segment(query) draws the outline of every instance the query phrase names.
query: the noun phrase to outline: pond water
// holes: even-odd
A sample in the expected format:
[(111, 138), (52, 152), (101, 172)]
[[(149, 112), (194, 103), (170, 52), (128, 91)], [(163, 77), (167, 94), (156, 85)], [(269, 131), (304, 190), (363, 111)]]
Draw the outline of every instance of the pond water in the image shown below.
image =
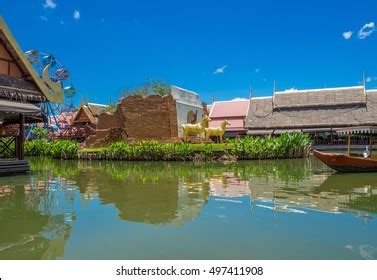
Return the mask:
[(30, 160), (32, 172), (29, 176), (0, 177), (0, 259), (377, 259), (377, 173), (361, 174), (335, 174), (315, 158), (291, 160), (259, 161), (244, 161), (236, 163), (218, 163), (102, 162), (58, 161), (39, 158)]

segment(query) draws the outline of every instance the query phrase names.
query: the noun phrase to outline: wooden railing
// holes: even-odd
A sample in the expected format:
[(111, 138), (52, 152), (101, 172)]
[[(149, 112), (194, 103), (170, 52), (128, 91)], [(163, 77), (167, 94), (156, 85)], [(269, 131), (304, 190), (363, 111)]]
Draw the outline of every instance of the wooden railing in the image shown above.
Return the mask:
[(13, 134), (7, 134), (3, 135), (0, 135), (0, 158), (16, 158), (18, 157), (17, 152), (18, 136)]

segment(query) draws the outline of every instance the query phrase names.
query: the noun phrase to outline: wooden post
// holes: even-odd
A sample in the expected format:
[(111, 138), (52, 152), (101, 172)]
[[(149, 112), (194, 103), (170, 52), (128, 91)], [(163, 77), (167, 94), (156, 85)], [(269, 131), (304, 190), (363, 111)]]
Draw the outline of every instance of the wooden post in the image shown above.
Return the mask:
[(348, 155), (350, 155), (351, 145), (351, 134), (348, 134)]
[(24, 148), (25, 130), (25, 116), (24, 114), (20, 114), (19, 118), (20, 118), (19, 126), (19, 130), (18, 145), (17, 144), (18, 150), (17, 154), (19, 160), (23, 160), (24, 158)]
[(373, 136), (370, 136), (369, 139), (370, 153), (369, 157), (372, 157), (373, 143)]

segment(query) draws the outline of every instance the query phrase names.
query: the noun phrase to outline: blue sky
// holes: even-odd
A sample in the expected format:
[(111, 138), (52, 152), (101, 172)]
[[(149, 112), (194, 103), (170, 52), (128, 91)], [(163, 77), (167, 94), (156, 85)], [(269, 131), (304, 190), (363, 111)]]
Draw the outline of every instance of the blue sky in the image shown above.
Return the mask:
[(276, 80), (278, 90), (358, 85), (362, 78), (363, 71), (368, 81), (367, 88), (377, 88), (377, 30), (377, 0), (359, 1), (251, 1), (212, 1), (196, 0), (184, 1), (106, 0), (79, 1), (55, 0), (0, 0), (0, 12), (24, 50), (35, 49), (55, 55), (71, 72), (72, 82), (78, 90), (78, 96), (88, 96), (90, 101), (105, 103), (118, 97), (121, 90), (135, 86), (148, 79), (161, 79), (199, 93), (203, 101), (224, 100), (240, 97), (248, 97), (251, 84), (253, 88), (253, 96), (272, 95), (273, 81)]

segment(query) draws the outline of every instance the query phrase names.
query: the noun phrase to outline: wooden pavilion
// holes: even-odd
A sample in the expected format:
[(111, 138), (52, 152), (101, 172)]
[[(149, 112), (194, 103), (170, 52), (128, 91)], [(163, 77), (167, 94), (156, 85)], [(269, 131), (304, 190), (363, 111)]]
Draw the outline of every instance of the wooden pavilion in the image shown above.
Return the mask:
[(49, 100), (61, 101), (62, 94), (58, 89), (60, 84), (52, 82), (48, 75), (44, 75), (43, 81), (35, 71), (8, 28), (2, 17), (0, 17), (0, 175), (27, 172), (29, 169), (28, 163), (24, 158), (25, 123), (33, 123), (45, 121), (46, 117), (37, 105), (45, 102)]
[[(354, 127), (373, 127), (377, 126), (377, 90), (367, 90), (364, 85), (361, 86), (304, 90), (274, 92), (274, 96), (266, 97), (252, 98), (250, 101), (250, 107), (246, 120), (246, 125), (249, 135), (274, 135), (281, 134), (285, 132), (304, 132), (313, 135), (316, 145), (347, 145), (347, 141), (340, 138), (339, 130)], [(365, 147), (364, 140), (356, 137), (353, 140), (353, 144), (357, 145), (361, 142)]]

